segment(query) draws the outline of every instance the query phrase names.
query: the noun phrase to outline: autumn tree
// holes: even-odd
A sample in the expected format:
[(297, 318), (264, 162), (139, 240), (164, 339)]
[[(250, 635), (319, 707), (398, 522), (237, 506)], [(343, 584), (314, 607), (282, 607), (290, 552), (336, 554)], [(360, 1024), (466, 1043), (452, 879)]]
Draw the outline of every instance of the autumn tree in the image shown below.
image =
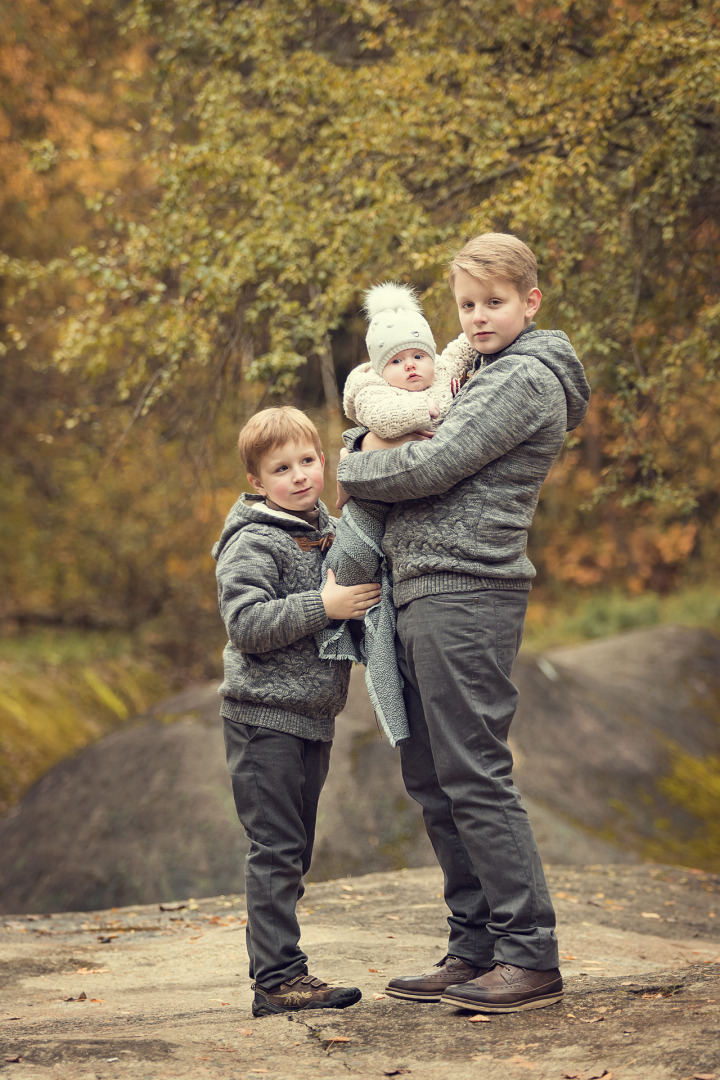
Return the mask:
[[(451, 251), (477, 230), (508, 230), (523, 236), (538, 254), (544, 294), (541, 324), (566, 328), (585, 363), (595, 391), (591, 414), (559, 465), (540, 506), (534, 556), (546, 576), (582, 586), (629, 580), (635, 588), (670, 588), (688, 558), (712, 559), (719, 511), (715, 482), (720, 304), (718, 168), (720, 164), (720, 51), (717, 14), (709, 2), (575, 0), (440, 4), (435, 0), (361, 0), (353, 5), (326, 0), (177, 0), (133, 0), (114, 17), (123, 52), (115, 67), (143, 183), (107, 185), (95, 195), (93, 226), (63, 258), (6, 261), (5, 274), (23, 317), (12, 322), (7, 354), (32, 342), (28, 297), (38, 296), (56, 369), (89, 379), (88, 408), (111, 387), (123, 430), (147, 413), (170, 439), (188, 439), (184, 417), (201, 415), (208, 430), (250, 379), (286, 396), (308, 366), (323, 389), (319, 398), (335, 408), (348, 334), (356, 333), (360, 291), (382, 277), (408, 278), (417, 284), (439, 341), (458, 332), (442, 269)], [(68, 160), (68, 150), (48, 134), (41, 152), (54, 169)], [(152, 57), (141, 79), (132, 59)]]

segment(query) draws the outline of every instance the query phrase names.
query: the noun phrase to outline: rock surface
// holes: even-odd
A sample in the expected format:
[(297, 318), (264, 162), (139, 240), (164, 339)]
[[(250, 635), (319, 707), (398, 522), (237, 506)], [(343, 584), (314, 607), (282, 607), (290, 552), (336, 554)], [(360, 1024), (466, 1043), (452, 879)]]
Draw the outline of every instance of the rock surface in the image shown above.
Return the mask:
[[(697, 861), (696, 837), (706, 838), (713, 825), (670, 803), (660, 786), (671, 771), (677, 747), (701, 760), (717, 755), (720, 742), (720, 639), (705, 631), (660, 626), (537, 656), (521, 654), (512, 674), (521, 692), (511, 740), (516, 760), (515, 776), (531, 817), (543, 858), (550, 863), (634, 862), (650, 849), (656, 859), (720, 868), (720, 846), (715, 860)], [(240, 892), (244, 888), (243, 857), (247, 847), (235, 814), (225, 763), (215, 683), (193, 688), (51, 770), (0, 822), (0, 849), (3, 853), (0, 912), (38, 912), (154, 902), (182, 896)], [(364, 684), (363, 669), (354, 669), (347, 709), (338, 719), (330, 773), (321, 801), (312, 880), (432, 864), (434, 858), (416, 805), (404, 794), (398, 755), (379, 734)]]
[(163, 911), (157, 905), (90, 913), (0, 918), (0, 1019), (2, 1076), (27, 1080), (196, 1080), (243, 1077), (276, 1080), (405, 1077), (409, 1080), (594, 1080), (689, 1080), (700, 1077), (720, 1080), (720, 877), (663, 865), (607, 865), (550, 867), (548, 877), (555, 901), (566, 993), (562, 1002), (549, 1008), (477, 1020), (472, 1014), (440, 1004), (405, 1003), (382, 995), (388, 976), (427, 969), (445, 953), (446, 929), (441, 877), (436, 868), (405, 870), (311, 884), (301, 905), (303, 940), (314, 974), (362, 988), (363, 1000), (345, 1012), (319, 1011), (253, 1020), (244, 946), (244, 897), (235, 895), (184, 901)]

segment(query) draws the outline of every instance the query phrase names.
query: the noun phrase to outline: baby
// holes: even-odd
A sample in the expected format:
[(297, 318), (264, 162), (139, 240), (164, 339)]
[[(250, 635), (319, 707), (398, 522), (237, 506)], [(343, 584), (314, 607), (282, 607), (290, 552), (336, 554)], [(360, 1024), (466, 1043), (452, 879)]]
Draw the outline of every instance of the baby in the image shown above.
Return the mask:
[(370, 288), (366, 293), (364, 306), (369, 321), (366, 342), (370, 362), (361, 364), (349, 373), (344, 389), (343, 408), (349, 419), (368, 428), (382, 438), (393, 439), (416, 431), (435, 430), (445, 416), (476, 354), (463, 333), (437, 357), (433, 335), (411, 286), (387, 282)]
[[(437, 360), (433, 335), (411, 286), (386, 283), (370, 288), (364, 297), (369, 323), (366, 341), (370, 361), (350, 371), (344, 390), (345, 415), (385, 439), (409, 439), (417, 432), (433, 431), (443, 419), (476, 355), (464, 333), (447, 347)], [(333, 570), (338, 584), (351, 585), (379, 580), (381, 587), (381, 602), (366, 613), (363, 638), (358, 642), (346, 623), (331, 625), (315, 633), (320, 658), (330, 660), (351, 660), (366, 665), (365, 683), (380, 726), (394, 747), (408, 739), (409, 730), (403, 696), (403, 682), (398, 669), (395, 648), (395, 614), (390, 573), (383, 557), (382, 544), (386, 518), (391, 505), (373, 500), (352, 499), (343, 506), (332, 549), (327, 553), (323, 571)]]

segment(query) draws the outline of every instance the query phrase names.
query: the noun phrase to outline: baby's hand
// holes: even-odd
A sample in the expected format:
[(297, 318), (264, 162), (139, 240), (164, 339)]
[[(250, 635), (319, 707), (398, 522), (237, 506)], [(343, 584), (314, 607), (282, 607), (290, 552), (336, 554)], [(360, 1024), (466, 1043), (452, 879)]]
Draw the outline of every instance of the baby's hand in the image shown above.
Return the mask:
[(334, 572), (328, 568), (326, 584), (320, 593), (328, 618), (334, 620), (363, 619), (367, 611), (380, 601), (380, 583), (370, 583), (352, 586), (341, 586), (337, 584)]
[(436, 401), (429, 399), (428, 402), (428, 408), (429, 414), (432, 419), (437, 419), (439, 416), (439, 407)]

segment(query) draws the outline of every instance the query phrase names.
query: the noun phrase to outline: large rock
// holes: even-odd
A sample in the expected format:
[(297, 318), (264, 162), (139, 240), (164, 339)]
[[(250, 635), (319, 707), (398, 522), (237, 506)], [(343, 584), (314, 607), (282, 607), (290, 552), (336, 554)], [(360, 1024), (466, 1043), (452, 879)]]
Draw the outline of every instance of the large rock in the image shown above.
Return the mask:
[[(236, 818), (225, 764), (215, 684), (194, 689), (164, 704), (134, 726), (118, 731), (52, 769), (0, 822), (2, 869), (0, 912), (33, 912), (89, 909), (243, 891), (245, 841)], [(675, 740), (698, 758), (717, 752), (720, 641), (704, 631), (662, 627), (537, 656), (520, 655), (514, 674), (522, 696), (513, 731), (517, 783), (524, 795), (545, 860), (557, 863), (594, 863), (636, 860), (656, 832), (657, 813), (674, 822), (676, 837), (691, 836), (698, 825), (684, 811), (675, 813), (657, 785), (672, 767)], [(416, 805), (406, 796), (399, 773), (399, 756), (379, 734), (365, 689), (362, 668), (354, 670), (347, 710), (339, 717), (330, 775), (321, 802), (312, 880), (432, 864), (434, 860)]]
[[(716, 788), (720, 781), (720, 639), (706, 630), (668, 626), (636, 631), (524, 659), (515, 669), (521, 703), (512, 730), (516, 760), (516, 776), (524, 793), (550, 807), (566, 821), (574, 821), (620, 846), (660, 860), (720, 870), (720, 847), (716, 812), (711, 821), (705, 820), (698, 784), (683, 789), (682, 776), (695, 770)], [(715, 830), (715, 839), (708, 840), (708, 826)]]

